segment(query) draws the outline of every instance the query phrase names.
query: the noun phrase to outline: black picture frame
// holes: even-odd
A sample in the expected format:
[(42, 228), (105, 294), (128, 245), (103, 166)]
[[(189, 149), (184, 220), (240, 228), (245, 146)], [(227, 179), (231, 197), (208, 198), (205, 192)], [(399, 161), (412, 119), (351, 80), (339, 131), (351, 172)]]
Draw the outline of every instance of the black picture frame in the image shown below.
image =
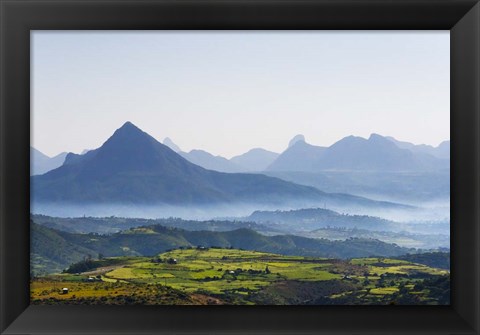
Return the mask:
[[(1, 47), (0, 180), (0, 333), (5, 334), (117, 334), (201, 334), (266, 333), (301, 334), (480, 334), (479, 218), (480, 60), (480, 4), (473, 0), (268, 0), (194, 0), (83, 0), (0, 0)], [(452, 306), (229, 306), (188, 307), (184, 306), (29, 306), (29, 201), (30, 89), (30, 29), (74, 30), (195, 29), (314, 29), (451, 30), (451, 194)]]

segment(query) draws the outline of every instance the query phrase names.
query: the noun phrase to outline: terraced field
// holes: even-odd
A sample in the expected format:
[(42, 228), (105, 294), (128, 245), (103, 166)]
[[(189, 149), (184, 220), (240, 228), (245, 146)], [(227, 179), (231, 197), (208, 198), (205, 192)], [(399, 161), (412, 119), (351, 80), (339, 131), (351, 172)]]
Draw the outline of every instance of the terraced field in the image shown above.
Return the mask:
[[(98, 261), (98, 267), (82, 273), (52, 275), (34, 279), (31, 286), (32, 303), (102, 303), (185, 304), (366, 304), (404, 303), (413, 304), (445, 304), (445, 296), (449, 294), (449, 275), (448, 271), (400, 260), (377, 258), (363, 258), (346, 261), (320, 258), (288, 256), (252, 251), (215, 248), (189, 248), (170, 251), (154, 257), (136, 257), (114, 258)], [(440, 281), (445, 289), (440, 292), (432, 289), (438, 286), (435, 281)], [(67, 294), (59, 294), (63, 287), (70, 289)], [(170, 299), (161, 299), (166, 294)]]

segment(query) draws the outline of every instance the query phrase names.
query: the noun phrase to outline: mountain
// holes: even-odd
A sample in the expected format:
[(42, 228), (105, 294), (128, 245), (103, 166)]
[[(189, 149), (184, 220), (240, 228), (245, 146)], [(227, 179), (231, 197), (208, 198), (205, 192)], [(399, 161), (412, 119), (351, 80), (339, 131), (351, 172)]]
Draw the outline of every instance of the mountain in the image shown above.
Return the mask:
[(305, 138), (304, 135), (300, 134), (299, 134), (295, 136), (289, 141), (288, 148), (292, 147), (293, 145), (300, 141), (303, 142), (305, 142)]
[(221, 172), (226, 172), (230, 173), (237, 172), (242, 172), (246, 170), (236, 164), (221, 156), (215, 156), (203, 150), (199, 150), (195, 149), (189, 152), (185, 152), (181, 150), (179, 146), (174, 143), (169, 137), (166, 137), (162, 143), (167, 146), (171, 149), (179, 154), (190, 162), (206, 169)]
[(264, 171), (274, 160), (278, 158), (279, 154), (274, 152), (269, 151), (261, 148), (254, 148), (245, 153), (241, 155), (236, 156), (230, 159), (230, 161), (244, 169), (246, 171)]
[(440, 159), (424, 152), (412, 152), (411, 150), (399, 148), (392, 140), (373, 133), (368, 139), (354, 136), (349, 136), (344, 138), (327, 148), (313, 146), (303, 141), (298, 141), (284, 152), (269, 166), (268, 171), (301, 171), (308, 172), (331, 171), (379, 171), (383, 172), (402, 171), (436, 171), (449, 168), (449, 161), (445, 159)]
[(383, 171), (409, 171), (436, 170), (440, 168), (448, 168), (449, 165), (447, 160), (441, 160), (427, 154), (421, 153), (415, 153), (408, 150), (399, 148), (391, 141), (377, 134), (372, 134), (368, 139), (352, 136), (347, 137), (335, 143), (327, 149), (320, 159), (317, 166), (319, 169), (328, 170), (350, 170)]
[(448, 141), (444, 141), (439, 144), (436, 148), (435, 156), (439, 158), (446, 158), (450, 159), (450, 149), (451, 145), (449, 139)]
[(398, 148), (407, 149), (411, 151), (411, 152), (418, 153), (428, 154), (441, 159), (450, 159), (450, 141), (443, 141), (439, 146), (435, 147), (428, 145), (422, 144), (416, 145), (412, 143), (403, 141), (399, 141), (392, 137), (388, 136), (386, 138), (396, 144)]
[(182, 151), (179, 146), (178, 146), (168, 137), (166, 137), (163, 142), (163, 144), (167, 146), (174, 151), (177, 152), (177, 153)]
[(329, 197), (329, 195), (312, 187), (302, 186), (271, 177), (255, 174), (230, 174), (207, 170), (191, 163), (132, 124), (128, 121), (120, 128), (99, 148), (84, 155), (70, 154), (62, 166), (43, 175), (31, 177), (33, 203), (45, 203), (64, 202), (80, 204), (114, 203), (119, 204), (204, 204), (242, 202), (278, 203), (293, 200), (307, 200), (318, 201)]
[(239, 166), (225, 158), (221, 156), (215, 156), (205, 151), (201, 150), (192, 150), (187, 153), (183, 152), (179, 152), (179, 154), (190, 162), (206, 169), (215, 171), (232, 173), (237, 172), (241, 172), (243, 169)]
[(38, 175), (43, 174), (60, 166), (64, 163), (65, 158), (68, 154), (65, 152), (61, 153), (53, 157), (49, 157), (38, 150), (30, 146), (31, 168), (30, 175)]
[(316, 146), (306, 143), (303, 136), (296, 135), (290, 142), (289, 147), (281, 154), (280, 154), (274, 162), (268, 166), (267, 171), (311, 171), (316, 169), (316, 166), (319, 159), (323, 154), (326, 149), (325, 147)]

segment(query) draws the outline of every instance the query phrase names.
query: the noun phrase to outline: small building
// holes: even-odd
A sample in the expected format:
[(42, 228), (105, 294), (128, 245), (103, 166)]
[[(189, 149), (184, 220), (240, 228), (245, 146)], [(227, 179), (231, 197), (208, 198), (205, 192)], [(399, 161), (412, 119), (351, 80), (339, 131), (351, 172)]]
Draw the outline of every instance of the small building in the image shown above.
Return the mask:
[(62, 288), (62, 294), (68, 294), (69, 293), (69, 289), (67, 288)]

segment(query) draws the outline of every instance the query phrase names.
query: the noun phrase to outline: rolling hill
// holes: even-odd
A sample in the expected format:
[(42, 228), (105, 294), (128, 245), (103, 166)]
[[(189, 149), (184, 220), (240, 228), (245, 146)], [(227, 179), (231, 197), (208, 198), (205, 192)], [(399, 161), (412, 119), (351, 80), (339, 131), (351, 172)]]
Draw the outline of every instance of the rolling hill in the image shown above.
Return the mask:
[(99, 254), (106, 256), (151, 256), (172, 249), (181, 247), (196, 246), (233, 248), (269, 252), (286, 255), (309, 256), (336, 258), (344, 258), (376, 256), (397, 256), (416, 252), (416, 249), (405, 248), (375, 240), (354, 238), (343, 241), (332, 241), (324, 239), (314, 239), (290, 235), (264, 236), (253, 230), (245, 228), (222, 232), (206, 231), (191, 231), (175, 228), (169, 228), (159, 225), (138, 227), (108, 235), (90, 234), (78, 234), (59, 231), (31, 223), (33, 240), (31, 253), (38, 258), (33, 263), (35, 268), (48, 267), (62, 268), (89, 255), (95, 257)]

